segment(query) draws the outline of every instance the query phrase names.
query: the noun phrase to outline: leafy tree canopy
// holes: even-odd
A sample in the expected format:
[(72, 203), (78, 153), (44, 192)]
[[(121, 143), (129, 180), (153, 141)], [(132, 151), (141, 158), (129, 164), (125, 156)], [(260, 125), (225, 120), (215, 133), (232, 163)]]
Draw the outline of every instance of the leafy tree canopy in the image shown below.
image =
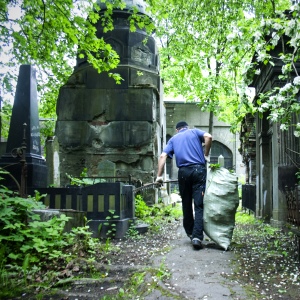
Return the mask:
[[(87, 56), (87, 60), (100, 72), (113, 70), (119, 62), (119, 58), (115, 51), (102, 38), (97, 38), (95, 24), (99, 21), (108, 30), (112, 28), (111, 21), (108, 17), (100, 20), (99, 5), (91, 0), (78, 1), (68, 0), (23, 0), (4, 1), (0, 0), (0, 61), (1, 71), (0, 76), (2, 93), (4, 101), (9, 94), (14, 92), (12, 82), (16, 80), (19, 64), (32, 64), (37, 68), (39, 76), (38, 80), (41, 99), (41, 115), (49, 117), (55, 117), (55, 104), (59, 88), (66, 80), (72, 71), (72, 65), (76, 56)], [(122, 1), (114, 1), (115, 5), (123, 7)], [(118, 74), (110, 73), (116, 80), (120, 80)], [(110, 5), (110, 10), (114, 7)]]
[[(299, 114), (299, 103), (297, 98), (300, 82), (295, 66), (299, 53), (299, 23), (300, 5), (286, 0), (205, 0), (201, 1), (147, 0), (149, 12), (156, 28), (155, 35), (159, 44), (161, 59), (161, 71), (166, 94), (182, 95), (189, 101), (197, 101), (202, 109), (212, 111), (225, 121), (231, 123), (233, 130), (238, 129), (238, 123), (246, 113), (270, 111), (270, 119), (281, 123), (281, 129), (287, 129), (290, 125), (294, 126), (296, 136), (300, 136), (300, 123), (291, 124), (291, 113)], [(0, 76), (3, 96), (12, 91), (10, 83), (13, 76), (12, 68), (26, 63), (34, 64), (44, 75), (40, 80), (41, 110), (42, 116), (55, 117), (55, 105), (59, 88), (66, 80), (72, 71), (71, 63), (77, 55), (86, 55), (89, 62), (100, 72), (113, 72), (119, 61), (118, 54), (102, 39), (97, 38), (95, 24), (100, 21), (105, 30), (112, 30), (113, 26), (110, 17), (113, 7), (125, 7), (121, 0), (107, 2), (108, 12), (101, 18), (98, 13), (100, 7), (92, 0), (79, 1), (73, 0), (42, 0), (6, 1), (0, 0), (0, 38), (1, 72)], [(283, 61), (282, 78), (286, 83), (284, 87), (271, 91), (269, 95), (262, 95), (254, 106), (248, 94), (248, 86), (259, 71), (259, 66), (251, 61), (255, 53), (260, 64), (272, 64), (275, 59)], [(290, 40), (289, 45), (292, 49), (289, 53), (284, 51), (276, 57), (272, 56), (271, 52), (285, 34)], [(135, 22), (140, 26), (149, 26), (136, 14)], [(117, 80), (121, 79), (117, 74), (110, 73)], [(9, 54), (10, 60), (5, 61), (5, 54)], [(284, 12), (290, 10), (290, 15)]]
[[(212, 111), (221, 119), (232, 124), (232, 130), (239, 129), (238, 125), (246, 113), (271, 111), (270, 115), (271, 121), (281, 122), (281, 129), (287, 129), (290, 125), (294, 126), (296, 136), (299, 136), (300, 120), (291, 125), (291, 113), (299, 114), (299, 103), (296, 96), (299, 90), (298, 76), (295, 66), (299, 53), (299, 4), (288, 1), (260, 1), (252, 0), (248, 1), (224, 0), (208, 1), (210, 0), (196, 1), (149, 0), (157, 29), (156, 34), (160, 40), (161, 48), (162, 74), (165, 91), (174, 95), (181, 94), (189, 101), (197, 101), (202, 109)], [(273, 64), (277, 60), (283, 61), (282, 76), (287, 86), (273, 90), (267, 95), (262, 95), (261, 99), (253, 105), (249, 87), (255, 75), (260, 73), (259, 65)], [(281, 42), (284, 35), (290, 39), (289, 45), (293, 50), (289, 52), (284, 50), (275, 57), (270, 52)], [(255, 54), (258, 64), (251, 62)], [(296, 76), (295, 80), (291, 79)]]

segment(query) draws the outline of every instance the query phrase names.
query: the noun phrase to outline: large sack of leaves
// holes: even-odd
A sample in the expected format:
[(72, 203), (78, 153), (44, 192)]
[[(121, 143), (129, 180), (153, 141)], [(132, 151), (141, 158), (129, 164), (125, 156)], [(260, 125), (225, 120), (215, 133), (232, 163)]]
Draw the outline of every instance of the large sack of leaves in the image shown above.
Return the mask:
[(221, 247), (227, 250), (230, 244), (232, 237), (235, 224), (235, 216), (236, 210), (239, 204), (238, 185), (237, 177), (234, 173), (230, 173), (227, 169), (223, 168), (214, 169), (208, 168), (206, 187), (204, 198), (204, 211), (203, 215), (204, 223), (204, 231), (208, 237)]

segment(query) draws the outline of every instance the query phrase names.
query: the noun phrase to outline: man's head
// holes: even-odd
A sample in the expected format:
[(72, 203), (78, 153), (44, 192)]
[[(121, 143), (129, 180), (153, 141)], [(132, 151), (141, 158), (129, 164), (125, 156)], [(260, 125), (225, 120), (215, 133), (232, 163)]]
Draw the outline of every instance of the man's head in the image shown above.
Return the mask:
[(188, 124), (184, 121), (179, 121), (176, 125), (176, 130), (179, 131), (180, 129), (188, 127)]

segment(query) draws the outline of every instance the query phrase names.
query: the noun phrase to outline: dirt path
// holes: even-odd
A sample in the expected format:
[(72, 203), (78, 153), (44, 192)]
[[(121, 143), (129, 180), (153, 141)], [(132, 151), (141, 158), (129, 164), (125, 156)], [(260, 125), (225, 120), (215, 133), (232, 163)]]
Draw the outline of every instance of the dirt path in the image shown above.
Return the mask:
[[(205, 241), (204, 249), (198, 251), (193, 249), (189, 238), (185, 235), (180, 220), (176, 223), (166, 226), (164, 231), (137, 239), (121, 241), (113, 241), (112, 245), (117, 251), (109, 251), (109, 256), (98, 259), (90, 273), (85, 271), (83, 276), (81, 272), (88, 269), (85, 260), (74, 261), (74, 265), (78, 270), (78, 279), (74, 276), (63, 280), (41, 299), (48, 300), (59, 300), (102, 299), (109, 300), (113, 299), (168, 300), (186, 299), (193, 300), (203, 299), (218, 300), (223, 299), (238, 300), (248, 300), (242, 288), (237, 282), (232, 282), (226, 275), (231, 273), (231, 260), (235, 259), (234, 253), (216, 248), (214, 243)], [(21, 299), (36, 299), (28, 295), (24, 295)], [(136, 279), (131, 278), (135, 273)], [(124, 291), (123, 295), (120, 291)]]
[[(225, 275), (232, 272), (230, 265), (231, 261), (236, 258), (233, 253), (229, 251), (224, 251), (215, 247), (215, 244), (206, 241), (203, 249), (198, 251), (193, 249), (191, 243), (183, 231), (182, 227), (179, 227), (177, 232), (178, 238), (172, 241), (172, 250), (166, 256), (156, 257), (154, 260), (154, 265), (158, 266), (164, 261), (166, 268), (172, 273), (171, 279), (167, 282), (169, 285), (165, 287), (182, 298), (193, 300), (200, 299), (210, 299), (214, 300), (227, 299), (248, 299), (243, 289), (238, 283), (230, 281)], [(155, 291), (144, 299), (148, 300), (157, 299), (168, 299), (158, 293), (158, 291)]]

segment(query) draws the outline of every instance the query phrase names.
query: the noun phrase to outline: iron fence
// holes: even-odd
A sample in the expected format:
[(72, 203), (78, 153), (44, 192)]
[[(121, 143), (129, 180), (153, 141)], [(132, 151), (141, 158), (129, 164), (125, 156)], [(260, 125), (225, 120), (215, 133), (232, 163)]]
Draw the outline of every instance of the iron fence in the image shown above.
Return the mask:
[[(87, 219), (100, 220), (106, 220), (110, 215), (112, 210), (114, 213), (114, 219), (119, 220), (127, 218), (134, 218), (134, 196), (133, 191), (134, 187), (120, 182), (108, 183), (97, 183), (86, 187), (74, 186), (63, 188), (39, 188), (38, 190), (41, 195), (46, 195), (41, 199), (46, 206), (52, 209), (70, 209), (80, 211), (85, 211), (87, 214)], [(34, 194), (34, 189), (30, 189), (28, 192), (32, 195)]]
[[(85, 212), (88, 223), (94, 237), (100, 237), (104, 238), (113, 233), (112, 237), (119, 238), (123, 238), (131, 224), (135, 219), (135, 197), (137, 193), (148, 194), (152, 200), (154, 194), (157, 189), (157, 184), (153, 183), (144, 185), (139, 181), (132, 180), (132, 177), (80, 177), (80, 183), (83, 184), (87, 178), (86, 186), (82, 186), (70, 185), (66, 187), (57, 188), (53, 187), (47, 188), (39, 188), (38, 191), (42, 196), (41, 201), (50, 209), (54, 209), (64, 211), (72, 211)], [(36, 189), (28, 188), (28, 195), (34, 195)]]
[[(88, 186), (72, 186), (64, 188), (39, 188), (38, 190), (41, 195), (45, 195), (41, 199), (48, 208), (52, 209), (56, 209), (64, 211), (71, 210), (85, 212), (88, 224), (93, 234), (93, 237), (98, 237), (107, 238), (109, 233), (112, 237), (119, 238), (123, 238), (135, 216), (134, 186), (119, 182), (107, 182), (103, 183), (98, 183)], [(29, 189), (29, 194), (32, 195), (35, 193), (34, 189)]]

